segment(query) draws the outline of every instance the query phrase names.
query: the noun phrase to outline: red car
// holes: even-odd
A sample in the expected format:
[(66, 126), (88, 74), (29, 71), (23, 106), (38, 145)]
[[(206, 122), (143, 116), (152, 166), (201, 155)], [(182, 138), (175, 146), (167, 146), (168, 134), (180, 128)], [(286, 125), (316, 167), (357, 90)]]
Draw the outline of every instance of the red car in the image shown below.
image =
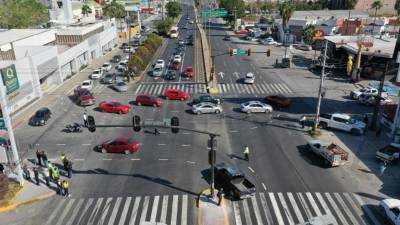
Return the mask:
[(162, 99), (158, 97), (150, 95), (139, 95), (136, 97), (136, 101), (137, 105), (146, 105), (150, 106), (159, 107), (162, 105)]
[(175, 70), (179, 70), (180, 68), (180, 63), (176, 61), (171, 64), (171, 69)]
[(107, 102), (101, 102), (99, 105), (99, 109), (104, 112), (114, 113), (125, 114), (131, 111), (131, 106), (127, 104), (121, 104), (120, 102), (114, 101), (109, 101)]
[(248, 30), (239, 30), (234, 33), (238, 34), (248, 34), (249, 33)]
[(175, 100), (179, 100), (183, 101), (188, 100), (190, 99), (190, 95), (187, 93), (183, 92), (178, 89), (167, 89), (164, 95), (166, 99)]
[(122, 138), (118, 138), (107, 141), (98, 146), (102, 153), (112, 153), (116, 152), (121, 153), (130, 154), (134, 153), (139, 150), (139, 142), (134, 140), (130, 138), (120, 137)]
[(76, 99), (79, 105), (86, 106), (93, 105), (95, 102), (95, 98), (91, 92), (87, 89), (78, 87), (74, 91), (75, 100)]
[(284, 96), (280, 95), (270, 95), (272, 96), (267, 96), (266, 99), (267, 103), (280, 107), (288, 107), (290, 104), (290, 99)]
[(194, 68), (192, 66), (188, 66), (185, 68), (184, 75), (186, 77), (193, 77), (194, 75)]

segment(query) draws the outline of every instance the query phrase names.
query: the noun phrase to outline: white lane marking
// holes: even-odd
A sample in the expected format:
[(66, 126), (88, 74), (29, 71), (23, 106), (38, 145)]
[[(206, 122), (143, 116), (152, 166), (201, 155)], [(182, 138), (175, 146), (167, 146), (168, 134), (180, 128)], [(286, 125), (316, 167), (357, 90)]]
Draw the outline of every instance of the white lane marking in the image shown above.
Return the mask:
[(58, 212), (61, 208), (61, 206), (64, 210), (64, 207), (62, 207), (66, 201), (65, 199), (61, 199), (61, 201), (56, 207), (53, 211), (53, 212), (50, 217), (51, 218), (48, 218), (46, 225), (50, 225), (53, 219), (55, 218), (58, 213)]
[(119, 224), (125, 224), (125, 222), (128, 210), (130, 206), (130, 204), (132, 197), (127, 197), (127, 198), (123, 207), (123, 212), (122, 210), (121, 216), (119, 222)]
[(262, 218), (261, 220), (261, 215), (259, 209), (256, 198), (254, 197), (256, 196), (252, 196), (251, 199), (254, 211), (256, 218), (257, 224), (259, 225), (263, 225)]
[(177, 218), (178, 202), (178, 195), (173, 195), (172, 207), (171, 218), (171, 225), (176, 225), (177, 223)]
[(255, 173), (255, 171), (250, 167), (247, 168), (252, 172)]
[(84, 143), (86, 144), (80, 144), (83, 146), (89, 146), (93, 144), (88, 143)]
[(89, 198), (88, 202), (86, 204), (84, 209), (83, 210), (82, 212), (81, 210), (82, 213), (77, 222), (77, 224), (81, 224), (81, 219), (82, 221), (83, 217), (87, 215), (86, 212), (92, 204), (94, 199), (93, 198)]
[(162, 205), (160, 219), (160, 221), (163, 225), (164, 224), (168, 223), (166, 221), (167, 216), (168, 204), (168, 200), (169, 196), (167, 195), (165, 195), (163, 196)]
[(197, 162), (189, 161), (185, 161), (190, 164), (195, 164)]
[(249, 128), (251, 129), (251, 130), (259, 128), (256, 126), (254, 127)]
[(325, 195), (328, 201), (333, 208), (336, 213), (338, 216), (338, 218), (335, 218), (339, 220), (338, 222), (345, 225), (349, 225), (348, 224), (344, 216), (341, 212), (339, 208), (335, 202), (332, 197), (329, 193), (325, 193)]
[(181, 134), (187, 135), (191, 133), (188, 132), (184, 132)]
[(188, 147), (192, 145), (188, 144), (182, 144), (181, 146), (184, 147)]
[(103, 224), (107, 216), (107, 214), (110, 208), (112, 199), (110, 196), (109, 198), (107, 198), (104, 208), (103, 208), (101, 213), (102, 215), (100, 219), (97, 224)]
[(261, 183), (265, 191), (267, 191), (266, 185), (263, 183)]
[(113, 160), (109, 158), (104, 158), (101, 160), (108, 161)]
[(140, 218), (140, 223), (138, 224), (142, 224), (145, 221), (147, 213), (149, 202), (149, 196), (145, 196), (144, 201), (142, 208), (142, 212)]
[(61, 144), (55, 144), (58, 146), (65, 146), (67, 144), (63, 144), (59, 143)]
[(242, 202), (243, 209), (244, 211), (246, 224), (252, 224), (251, 221), (250, 213), (247, 201), (247, 199), (244, 199)]
[(318, 200), (321, 204), (326, 214), (331, 215), (333, 220), (336, 222), (333, 224), (338, 224), (338, 223), (335, 218), (333, 214), (331, 212), (322, 196), (319, 192), (316, 192), (315, 194)]
[(110, 225), (114, 224), (117, 214), (117, 211), (118, 213), (120, 202), (121, 204), (122, 197), (118, 197), (114, 206), (113, 205), (113, 209), (110, 218), (109, 216), (109, 220), (108, 224)]
[(306, 196), (311, 204), (311, 205), (315, 212), (316, 212), (317, 216), (321, 216), (322, 214), (311, 193), (310, 192), (306, 192)]
[(77, 158), (73, 159), (73, 161), (83, 161), (85, 159), (81, 158)]
[(169, 159), (164, 158), (160, 158), (157, 160), (162, 161), (167, 161)]
[(175, 113), (179, 113), (179, 110), (173, 110), (170, 112)]
[(311, 212), (305, 201), (304, 197), (303, 197), (302, 193), (296, 193), (304, 210), (306, 213), (307, 218), (305, 219), (307, 220), (313, 217)]
[(163, 143), (159, 143), (158, 146), (165, 146), (167, 144)]
[(142, 86), (142, 84), (140, 84), (137, 88), (135, 92), (135, 94), (136, 96), (139, 92)]
[(138, 211), (139, 203), (140, 203), (141, 197), (136, 197), (135, 200), (134, 205), (132, 211), (131, 218), (129, 224), (130, 225), (134, 225), (135, 223)]
[(158, 207), (159, 201), (159, 197), (158, 195), (154, 197), (152, 208), (151, 214), (150, 221), (151, 222), (155, 223), (156, 222), (156, 218)]
[(233, 208), (235, 219), (236, 225), (242, 225), (241, 217), (240, 216), (240, 212), (239, 205), (238, 201), (234, 201), (233, 204)]
[(183, 195), (182, 198), (182, 206), (181, 213), (182, 211), (181, 218), (181, 225), (187, 225), (187, 216), (188, 200), (188, 195)]
[(336, 197), (336, 198), (341, 205), (341, 206), (344, 210), (345, 214), (347, 214), (347, 215), (350, 219), (352, 224), (354, 225), (359, 224), (356, 219), (351, 212), (342, 198), (339, 193), (333, 193), (334, 197)]
[(169, 132), (162, 131), (159, 131), (160, 134), (164, 134)]
[(261, 205), (265, 215), (266, 215), (267, 223), (268, 224), (273, 224), (273, 218), (272, 220), (271, 210), (269, 210), (269, 208), (267, 204), (266, 198), (264, 193), (259, 193), (261, 202)]
[(232, 130), (228, 132), (232, 133), (236, 133), (240, 131), (235, 130)]
[(99, 198), (94, 207), (94, 209), (93, 209), (88, 221), (88, 224), (93, 224), (96, 216), (98, 213), (98, 211), (103, 201), (103, 198)]
[(282, 193), (280, 191), (278, 194), (278, 197), (284, 210), (284, 214), (285, 214), (287, 219), (288, 219), (290, 225), (294, 225), (295, 224), (292, 216), (289, 210), (288, 205), (287, 205), (284, 197)]
[(359, 195), (358, 195), (354, 193), (352, 194), (356, 200), (362, 208), (367, 215), (373, 222), (373, 224), (377, 225), (381, 225), (381, 224), (375, 216), (375, 215), (368, 206), (369, 205), (366, 205)]
[(138, 158), (131, 158), (130, 160), (134, 161), (138, 161), (142, 159)]
[(277, 203), (274, 195), (272, 192), (269, 192), (269, 197), (271, 201), (273, 207), (277, 220), (277, 221), (279, 225), (284, 225), (284, 222), (281, 214)]
[(287, 194), (291, 205), (294, 210), (296, 216), (299, 221), (299, 223), (303, 223), (305, 222), (300, 210), (296, 202), (292, 193), (288, 192)]

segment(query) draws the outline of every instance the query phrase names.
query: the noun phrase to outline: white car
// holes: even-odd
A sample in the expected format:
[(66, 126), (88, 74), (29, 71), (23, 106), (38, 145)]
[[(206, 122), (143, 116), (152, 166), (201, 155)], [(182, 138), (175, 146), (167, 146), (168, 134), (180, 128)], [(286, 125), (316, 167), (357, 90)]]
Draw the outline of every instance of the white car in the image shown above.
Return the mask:
[(244, 79), (244, 83), (247, 84), (254, 84), (255, 80), (255, 75), (253, 73), (249, 72), (250, 73), (247, 73)]
[(180, 39), (179, 38), (178, 44), (180, 45), (184, 45), (184, 40)]
[(85, 80), (81, 83), (80, 87), (84, 89), (91, 90), (93, 88), (93, 84), (92, 80)]
[(248, 101), (250, 102), (242, 103), (240, 106), (241, 111), (247, 113), (258, 113), (256, 112), (269, 113), (273, 111), (273, 110), (272, 106), (269, 105), (261, 102), (259, 101)]
[(178, 62), (181, 63), (182, 59), (183, 58), (179, 55), (175, 55), (173, 59), (174, 62)]
[(112, 69), (112, 65), (111, 64), (107, 62), (108, 63), (104, 63), (102, 66), (102, 68), (103, 70), (108, 72), (109, 71)]
[(382, 207), (387, 218), (390, 220), (391, 224), (396, 225), (400, 225), (400, 200), (398, 199), (385, 199), (380, 202), (380, 206)]
[(102, 76), (103, 75), (102, 70), (98, 69), (96, 70), (94, 70), (93, 73), (92, 73), (90, 78), (94, 80), (95, 79), (100, 79)]
[[(377, 94), (366, 93), (362, 93), (358, 98), (359, 103), (369, 106), (370, 105), (375, 105), (376, 102)], [(387, 97), (383, 96), (382, 96), (381, 100), (381, 104), (391, 103), (393, 101)]]
[(136, 33), (135, 37), (136, 39), (140, 39), (141, 38), (141, 34), (140, 33)]
[(157, 60), (154, 66), (155, 67), (159, 67), (164, 68), (165, 66), (165, 61), (161, 59), (160, 59), (158, 60)]
[[(352, 98), (357, 100), (361, 94), (365, 93), (368, 94), (378, 94), (378, 90), (374, 88), (370, 87), (365, 87), (358, 90), (355, 90), (351, 91), (350, 95)], [(384, 94), (386, 95), (388, 94), (386, 93)], [(381, 93), (383, 94), (385, 93)]]
[(278, 43), (271, 37), (269, 37), (261, 41), (262, 44), (267, 45), (275, 45)]
[(161, 77), (163, 72), (163, 71), (162, 67), (158, 67), (160, 66), (156, 67), (155, 67), (152, 72), (152, 75), (155, 77)]
[(203, 102), (192, 106), (192, 112), (197, 115), (205, 113), (213, 113), (218, 114), (222, 112), (222, 110), (223, 110), (221, 105), (219, 105), (209, 102)]

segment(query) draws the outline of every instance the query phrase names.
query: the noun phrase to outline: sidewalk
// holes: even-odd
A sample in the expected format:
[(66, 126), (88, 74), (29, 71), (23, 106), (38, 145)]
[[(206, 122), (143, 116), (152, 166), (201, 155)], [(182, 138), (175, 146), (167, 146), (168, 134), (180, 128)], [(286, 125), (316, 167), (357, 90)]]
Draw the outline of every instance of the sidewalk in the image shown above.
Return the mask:
[(202, 192), (199, 200), (198, 201), (198, 209), (199, 207), (198, 216), (198, 225), (229, 225), (228, 213), (229, 207), (227, 207), (229, 203), (223, 198), (219, 207), (218, 204), (218, 199), (216, 195), (217, 191), (218, 190), (215, 190), (214, 197), (213, 199), (210, 195), (210, 190), (208, 189)]

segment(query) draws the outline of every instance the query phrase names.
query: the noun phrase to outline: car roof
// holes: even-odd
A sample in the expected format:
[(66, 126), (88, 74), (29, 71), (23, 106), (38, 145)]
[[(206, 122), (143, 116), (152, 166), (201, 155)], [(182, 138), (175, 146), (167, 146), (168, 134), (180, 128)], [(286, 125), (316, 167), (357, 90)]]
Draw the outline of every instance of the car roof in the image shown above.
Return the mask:
[(264, 104), (262, 102), (258, 101), (249, 101), (245, 103), (252, 104), (256, 103), (259, 104)]
[(346, 119), (350, 119), (351, 118), (350, 115), (341, 113), (335, 113), (333, 114), (332, 115), (332, 116), (341, 118)]
[(93, 81), (89, 80), (85, 80), (83, 81), (82, 82), (82, 83), (89, 82), (89, 83)]
[(43, 112), (50, 111), (49, 108), (45, 107), (43, 107), (38, 110), (36, 111), (39, 112)]
[(113, 141), (124, 142), (128, 142), (129, 140), (129, 138), (125, 137), (119, 137), (121, 138), (117, 138), (113, 139)]
[(179, 93), (180, 90), (176, 88), (172, 88), (170, 89), (165, 90), (168, 91), (178, 91)]
[(216, 164), (216, 168), (219, 169), (225, 169), (233, 176), (238, 175), (242, 175), (243, 173), (237, 166), (230, 164), (228, 164), (224, 162)]

